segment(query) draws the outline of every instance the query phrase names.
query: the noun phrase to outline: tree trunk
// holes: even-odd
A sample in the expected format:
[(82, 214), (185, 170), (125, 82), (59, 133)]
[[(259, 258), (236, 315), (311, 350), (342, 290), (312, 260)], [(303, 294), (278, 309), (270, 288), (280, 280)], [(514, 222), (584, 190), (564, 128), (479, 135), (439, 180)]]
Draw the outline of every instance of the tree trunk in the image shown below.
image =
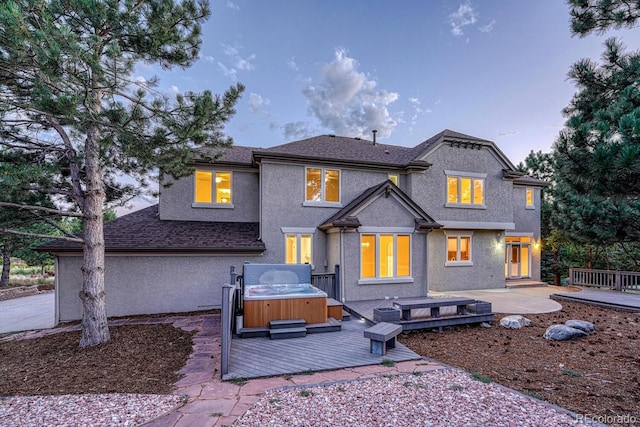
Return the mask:
[(83, 288), (79, 295), (83, 302), (82, 333), (80, 348), (88, 347), (108, 342), (110, 338), (106, 312), (104, 278), (105, 269), (104, 264), (103, 204), (105, 198), (101, 172), (98, 133), (94, 126), (88, 130), (85, 146), (86, 189), (83, 212), (84, 216), (84, 240), (83, 249), (84, 263), (82, 268), (83, 272)]
[(4, 287), (8, 286), (10, 277), (10, 272), (11, 262), (10, 258), (11, 252), (11, 244), (9, 240), (6, 240), (3, 246), (2, 253), (2, 273), (0, 277), (0, 287)]

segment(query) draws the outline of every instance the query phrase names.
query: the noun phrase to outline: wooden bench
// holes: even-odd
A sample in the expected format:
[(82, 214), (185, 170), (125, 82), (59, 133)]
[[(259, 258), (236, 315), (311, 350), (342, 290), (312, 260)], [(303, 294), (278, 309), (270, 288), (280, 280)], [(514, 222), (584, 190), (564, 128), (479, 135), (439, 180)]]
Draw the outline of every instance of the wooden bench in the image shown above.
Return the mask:
[(411, 309), (427, 308), (431, 308), (431, 318), (440, 318), (440, 307), (456, 306), (456, 313), (459, 315), (467, 315), (467, 304), (476, 304), (476, 300), (467, 298), (457, 297), (450, 297), (448, 298), (429, 298), (409, 300), (399, 301), (394, 301), (392, 305), (402, 311), (402, 320), (407, 321), (411, 320)]
[(396, 342), (396, 336), (400, 334), (403, 330), (402, 326), (385, 322), (381, 322), (365, 330), (364, 335), (365, 338), (370, 338), (370, 352), (377, 355), (384, 356), (386, 352), (387, 348), (395, 348)]

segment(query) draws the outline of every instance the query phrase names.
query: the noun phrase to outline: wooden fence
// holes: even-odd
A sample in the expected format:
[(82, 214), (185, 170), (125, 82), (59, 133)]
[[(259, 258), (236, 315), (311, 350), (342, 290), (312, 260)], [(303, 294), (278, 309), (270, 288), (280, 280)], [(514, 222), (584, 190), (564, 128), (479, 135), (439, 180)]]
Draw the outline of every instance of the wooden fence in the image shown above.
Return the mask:
[(611, 270), (602, 270), (575, 268), (569, 268), (569, 284), (577, 286), (602, 288), (619, 291), (640, 291), (640, 272), (635, 272)]
[(328, 297), (340, 301), (340, 287), (339, 278), (340, 276), (339, 271), (340, 267), (339, 265), (335, 265), (334, 273), (313, 273), (311, 276), (311, 284), (316, 287), (327, 293)]

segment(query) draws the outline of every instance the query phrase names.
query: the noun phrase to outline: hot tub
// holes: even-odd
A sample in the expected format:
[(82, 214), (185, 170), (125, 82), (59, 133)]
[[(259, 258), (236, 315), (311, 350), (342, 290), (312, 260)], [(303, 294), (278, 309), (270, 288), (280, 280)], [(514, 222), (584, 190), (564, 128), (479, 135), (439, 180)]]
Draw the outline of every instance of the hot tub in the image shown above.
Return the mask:
[(309, 265), (267, 264), (245, 264), (243, 273), (244, 285), (244, 328), (260, 327), (268, 328), (270, 320), (280, 320), (303, 319), (308, 323), (327, 323), (327, 293), (311, 285), (311, 270)]

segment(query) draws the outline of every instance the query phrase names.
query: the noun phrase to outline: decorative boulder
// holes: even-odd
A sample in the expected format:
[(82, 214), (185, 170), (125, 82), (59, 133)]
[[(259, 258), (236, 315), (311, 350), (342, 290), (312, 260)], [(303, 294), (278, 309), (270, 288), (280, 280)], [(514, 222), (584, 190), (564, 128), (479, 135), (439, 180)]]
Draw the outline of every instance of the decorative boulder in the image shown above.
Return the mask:
[(595, 331), (595, 325), (592, 323), (587, 321), (581, 320), (569, 320), (565, 322), (565, 325), (572, 328), (578, 329), (585, 332), (589, 334)]
[(559, 341), (564, 340), (569, 340), (583, 337), (588, 335), (587, 333), (579, 329), (573, 328), (566, 325), (551, 325), (546, 331), (543, 337), (548, 340), (555, 340)]
[(520, 329), (525, 326), (531, 326), (532, 324), (531, 320), (520, 315), (511, 315), (505, 317), (500, 320), (500, 326), (505, 328), (514, 329)]

